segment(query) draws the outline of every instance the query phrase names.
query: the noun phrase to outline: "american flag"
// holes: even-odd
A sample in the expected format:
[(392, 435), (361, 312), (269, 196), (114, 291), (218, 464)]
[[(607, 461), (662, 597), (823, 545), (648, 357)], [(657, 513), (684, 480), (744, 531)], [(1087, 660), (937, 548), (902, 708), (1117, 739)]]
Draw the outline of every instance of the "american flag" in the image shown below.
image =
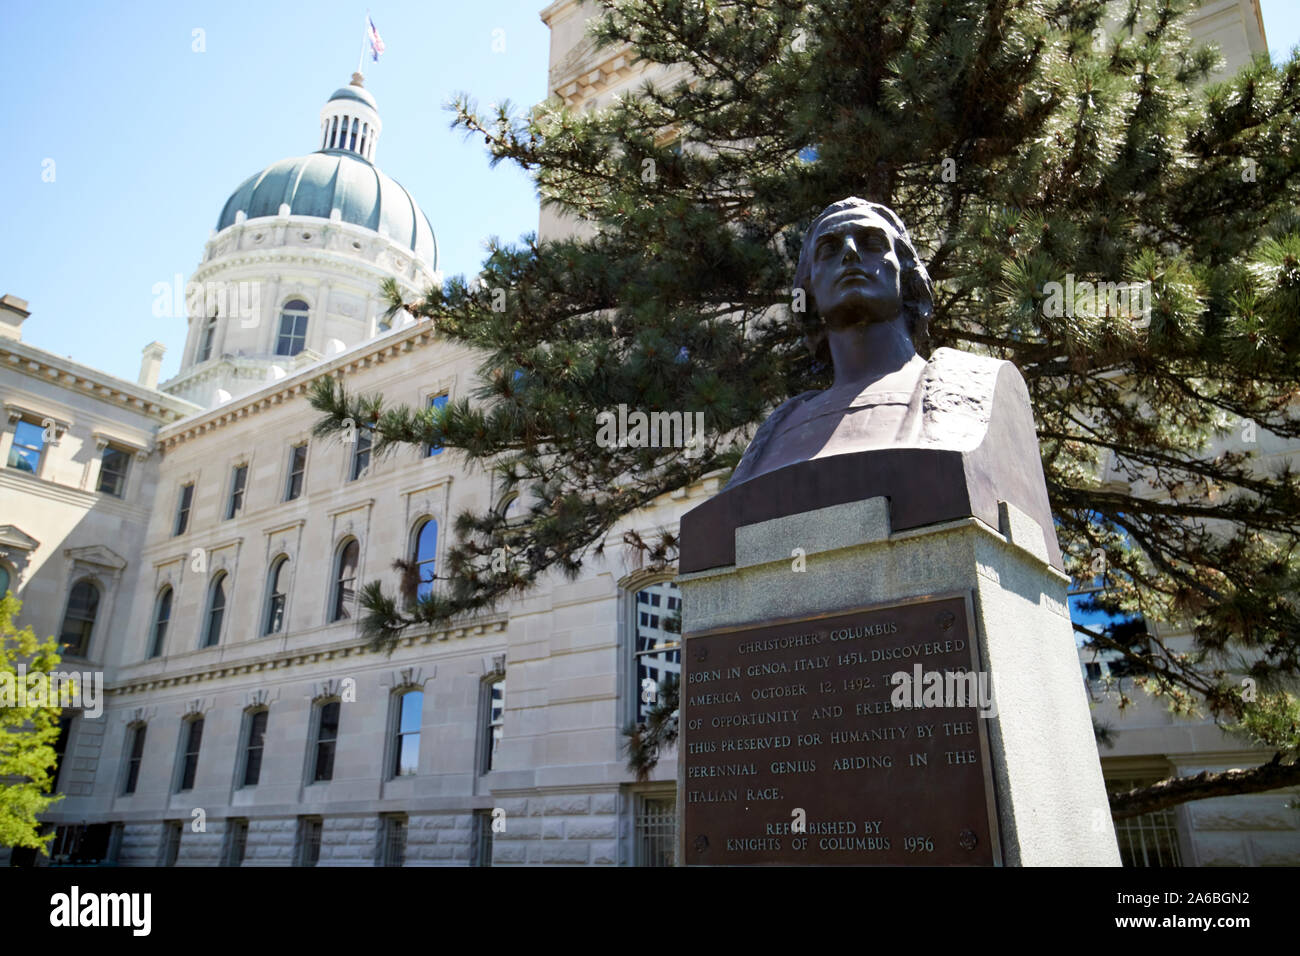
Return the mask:
[(367, 31), (374, 62), (379, 60), (379, 56), (385, 51), (385, 46), (372, 20), (368, 15), (367, 20)]

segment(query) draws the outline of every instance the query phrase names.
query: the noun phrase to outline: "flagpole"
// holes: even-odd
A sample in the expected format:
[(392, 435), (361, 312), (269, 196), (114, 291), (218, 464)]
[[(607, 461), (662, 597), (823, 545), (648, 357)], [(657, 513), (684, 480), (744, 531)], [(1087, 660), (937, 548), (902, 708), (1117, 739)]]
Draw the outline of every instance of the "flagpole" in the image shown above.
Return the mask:
[(361, 75), (364, 59), (365, 49), (369, 34), (369, 12), (367, 9), (366, 18), (363, 27), (363, 38), (356, 72)]

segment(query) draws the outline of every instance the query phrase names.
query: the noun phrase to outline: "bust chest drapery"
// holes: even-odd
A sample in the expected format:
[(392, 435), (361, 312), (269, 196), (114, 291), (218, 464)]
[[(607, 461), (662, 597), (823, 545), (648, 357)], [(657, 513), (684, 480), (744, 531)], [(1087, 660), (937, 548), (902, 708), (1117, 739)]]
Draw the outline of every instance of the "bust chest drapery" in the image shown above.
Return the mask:
[(864, 392), (837, 400), (830, 392), (812, 391), (796, 396), (778, 407), (760, 427), (727, 487), (797, 462), (877, 448), (896, 447), (942, 447), (965, 451), (978, 445), (987, 427), (999, 371), (1010, 363), (941, 347), (911, 375), (911, 387)]

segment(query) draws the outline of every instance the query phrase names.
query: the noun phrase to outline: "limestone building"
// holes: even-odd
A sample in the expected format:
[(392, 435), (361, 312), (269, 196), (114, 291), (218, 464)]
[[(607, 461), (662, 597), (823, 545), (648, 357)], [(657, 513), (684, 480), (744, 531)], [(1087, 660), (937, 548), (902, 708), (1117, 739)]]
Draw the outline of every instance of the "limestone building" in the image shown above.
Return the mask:
[[(391, 657), (368, 651), (357, 632), (356, 589), (374, 578), (395, 587), (394, 558), (413, 559), (427, 582), (443, 556), (449, 524), (462, 509), (512, 508), (486, 476), (439, 448), (408, 449), (379, 460), (366, 443), (314, 439), (306, 391), (323, 376), (409, 404), (436, 404), (472, 389), (475, 357), (402, 314), (385, 324), (380, 286), (391, 277), (411, 296), (438, 279), (435, 233), (413, 197), (376, 165), (382, 123), (377, 102), (358, 77), (328, 98), (315, 127), (304, 117), (304, 155), (274, 163), (240, 183), (220, 210), (187, 295), (188, 334), (179, 374), (159, 385), (161, 345), (147, 345), (138, 383), (126, 382), (21, 342), (28, 304), (9, 295), (0, 300), (0, 395), (6, 411), (0, 454), (0, 577), (25, 604), (19, 621), (69, 644), (64, 668), (103, 672), (109, 692), (102, 716), (67, 713), (60, 739), (59, 802), (44, 817), (56, 831), (55, 862), (111, 861), (124, 865), (666, 865), (673, 860), (676, 753), (668, 752), (645, 784), (627, 772), (622, 729), (644, 710), (640, 688), (679, 667), (671, 621), (681, 605), (670, 575), (642, 573), (613, 546), (576, 581), (549, 580), (525, 598), (448, 630), (408, 634)], [(1145, 821), (1130, 841), (1134, 863), (1267, 863), (1300, 861), (1300, 818), (1274, 794), (1180, 807), (1169, 820)], [(1171, 721), (1154, 709), (1119, 721), (1119, 747), (1101, 754), (1109, 776), (1254, 763), (1211, 726)], [(634, 87), (647, 73), (623, 51), (595, 53), (583, 34), (590, 7), (561, 0), (540, 14), (551, 30), (549, 91), (582, 108)], [(1196, 29), (1222, 42), (1234, 66), (1264, 42), (1257, 9), (1247, 0), (1208, 3)], [(719, 489), (717, 476), (658, 502), (611, 532), (664, 528)], [(575, 228), (543, 212), (543, 237)]]

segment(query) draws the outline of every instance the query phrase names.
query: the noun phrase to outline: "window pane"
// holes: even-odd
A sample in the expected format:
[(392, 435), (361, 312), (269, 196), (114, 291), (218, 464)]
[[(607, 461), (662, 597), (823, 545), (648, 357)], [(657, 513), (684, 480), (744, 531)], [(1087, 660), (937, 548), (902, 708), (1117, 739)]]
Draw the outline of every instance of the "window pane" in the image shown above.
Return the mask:
[(418, 773), (418, 762), (419, 734), (404, 734), (399, 737), (397, 760), (396, 775), (412, 775)]
[(356, 440), (351, 472), (351, 479), (355, 480), (360, 477), (370, 463), (372, 440), (371, 436), (367, 430), (362, 429), (356, 433)]
[(65, 645), (69, 654), (81, 655), (88, 652), (98, 607), (99, 593), (93, 584), (87, 581), (81, 581), (74, 586), (70, 594), (60, 638), (60, 642)]
[(637, 593), (637, 604), (642, 608), (665, 608), (669, 613), (653, 613), (643, 610), (638, 614), (634, 648), (635, 670), (632, 691), (636, 698), (635, 720), (643, 723), (656, 701), (659, 689), (670, 676), (680, 676), (680, 591), (672, 581), (666, 581), (650, 586)]
[(178, 503), (177, 515), (173, 535), (183, 534), (187, 529), (194, 488), (193, 483), (182, 486)]
[(210, 602), (204, 646), (212, 646), (219, 643), (226, 604), (225, 583), (226, 577), (223, 573), (213, 584), (210, 594)]
[(129, 463), (129, 457), (127, 453), (119, 449), (109, 447), (104, 450), (101, 462), (101, 468), (98, 488), (100, 492), (110, 494), (119, 497), (123, 495), (127, 471)]
[(258, 711), (250, 717), (243, 785), (252, 787), (258, 783), (260, 776), (260, 769), (264, 746), (264, 739), (268, 716), (268, 711)]
[[(441, 410), (445, 407), (448, 401), (448, 394), (441, 394), (430, 398), (429, 407)], [(443, 449), (441, 443), (430, 444), (427, 454), (429, 456), (433, 456), (441, 453)]]
[(169, 623), (173, 597), (173, 590), (169, 587), (163, 590), (159, 597), (155, 615), (155, 622), (150, 657), (156, 657), (162, 655), (166, 633)]
[(288, 486), (286, 490), (286, 500), (293, 500), (300, 496), (303, 488), (307, 450), (307, 445), (299, 445), (292, 447)]
[(344, 546), (339, 556), (337, 576), (335, 584), (335, 603), (333, 621), (350, 618), (355, 589), (355, 584), (360, 545), (354, 540)]
[(204, 722), (202, 718), (189, 721), (180, 790), (188, 790), (193, 788), (195, 780)]
[(289, 356), (297, 355), (305, 346), (305, 341), (308, 317), (308, 304), (301, 300), (291, 300), (285, 304), (281, 314), (276, 349), (276, 355)]
[(432, 593), (436, 570), (437, 532), (437, 522), (431, 519), (422, 524), (417, 537), (414, 559), (418, 567), (418, 577), (417, 598), (423, 600)]
[(226, 515), (227, 519), (233, 518), (242, 507), (248, 469), (246, 465), (236, 467), (233, 472), (230, 496)]
[(33, 474), (37, 473), (44, 442), (44, 432), (43, 428), (30, 422), (21, 421), (16, 424), (7, 466)]
[(402, 733), (416, 732), (420, 730), (422, 711), (423, 693), (419, 691), (412, 691), (403, 695), (401, 700), (400, 721), (399, 728)]

